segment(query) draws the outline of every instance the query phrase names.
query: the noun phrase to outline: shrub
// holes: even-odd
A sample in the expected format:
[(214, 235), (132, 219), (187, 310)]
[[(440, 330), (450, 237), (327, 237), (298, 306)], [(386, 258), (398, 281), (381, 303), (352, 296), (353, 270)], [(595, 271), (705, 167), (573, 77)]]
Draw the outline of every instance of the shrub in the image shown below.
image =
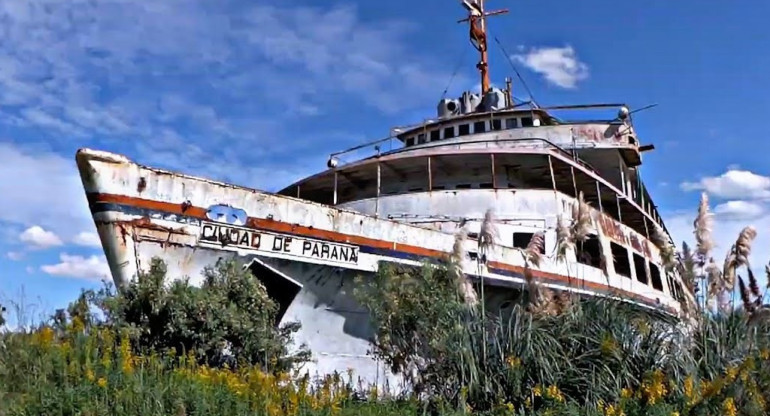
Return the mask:
[[(154, 258), (148, 271), (116, 292), (109, 284), (97, 292), (86, 291), (69, 308), (69, 316), (76, 318), (87, 328), (93, 326), (114, 328), (117, 332), (128, 331), (137, 351), (164, 351), (171, 348), (181, 355), (192, 352), (200, 363), (214, 366), (244, 364), (257, 365), (277, 371), (285, 371), (295, 364), (306, 360), (310, 354), (303, 346), (293, 353), (289, 353), (291, 337), (299, 328), (299, 323), (289, 323), (277, 329), (274, 323), (279, 305), (267, 296), (267, 290), (256, 277), (233, 260), (221, 260), (203, 271), (203, 284), (199, 287), (191, 286), (188, 279), (168, 282), (165, 263)], [(98, 323), (90, 307), (95, 305), (104, 317)], [(67, 320), (60, 312), (53, 320), (59, 326)]]

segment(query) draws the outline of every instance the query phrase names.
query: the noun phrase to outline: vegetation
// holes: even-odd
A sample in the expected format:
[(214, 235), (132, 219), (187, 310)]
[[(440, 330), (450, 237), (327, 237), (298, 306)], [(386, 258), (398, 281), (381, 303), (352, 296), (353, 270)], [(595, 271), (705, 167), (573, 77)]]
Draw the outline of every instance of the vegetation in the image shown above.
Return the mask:
[[(12, 415), (124, 415), (317, 415), (485, 414), (490, 415), (762, 415), (770, 413), (770, 322), (762, 293), (750, 267), (751, 244), (757, 232), (749, 226), (740, 233), (721, 268), (715, 266), (708, 203), (704, 195), (695, 224), (696, 248), (685, 246), (676, 254), (663, 238), (656, 238), (670, 274), (678, 270), (686, 286), (698, 291), (700, 301), (689, 304), (685, 321), (672, 321), (629, 306), (620, 300), (600, 299), (583, 300), (550, 291), (528, 272), (542, 263), (542, 235), (538, 233), (521, 253), (526, 265), (527, 291), (510, 309), (496, 311), (485, 307), (485, 293), (460, 272), (465, 234), (459, 232), (453, 253), (441, 262), (412, 267), (384, 264), (373, 278), (359, 281), (354, 296), (369, 310), (376, 334), (372, 352), (411, 382), (412, 394), (397, 398), (354, 383), (350, 376), (335, 374), (315, 381), (295, 370), (308, 358), (307, 350), (288, 347), (293, 333), (300, 327), (295, 322), (278, 329), (275, 324), (277, 307), (258, 280), (233, 262), (221, 262), (206, 270), (200, 288), (179, 280), (169, 284), (161, 261), (154, 261), (149, 272), (116, 293), (108, 286), (98, 292), (85, 292), (65, 311), (60, 311), (36, 329), (0, 335), (0, 413)], [(567, 250), (584, 242), (591, 219), (582, 197), (568, 218), (558, 219), (556, 260), (562, 261)], [(478, 266), (483, 268), (486, 254), (495, 248), (494, 218), (489, 212), (480, 231)], [(737, 284), (740, 302), (730, 296)]]

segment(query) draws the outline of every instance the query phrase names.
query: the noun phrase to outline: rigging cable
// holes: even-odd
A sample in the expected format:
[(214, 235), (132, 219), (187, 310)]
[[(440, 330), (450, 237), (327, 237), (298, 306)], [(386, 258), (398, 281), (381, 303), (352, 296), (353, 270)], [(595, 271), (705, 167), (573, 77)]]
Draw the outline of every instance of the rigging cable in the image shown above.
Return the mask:
[(531, 91), (510, 58), (510, 56), (502, 45), (498, 38), (495, 35), (494, 39), (497, 44), (500, 48), (505, 56), (508, 62), (516, 74), (518, 78), (521, 82), (528, 94), (532, 103), (537, 107), (536, 101)]
[(451, 75), (448, 83), (442, 94), (441, 99), (447, 98), (446, 97), (446, 95), (450, 86), (451, 86), (453, 80), (459, 71), (460, 67), (461, 66), (468, 48), (463, 48), (462, 52), (461, 53), (460, 58), (457, 63), (452, 74)]

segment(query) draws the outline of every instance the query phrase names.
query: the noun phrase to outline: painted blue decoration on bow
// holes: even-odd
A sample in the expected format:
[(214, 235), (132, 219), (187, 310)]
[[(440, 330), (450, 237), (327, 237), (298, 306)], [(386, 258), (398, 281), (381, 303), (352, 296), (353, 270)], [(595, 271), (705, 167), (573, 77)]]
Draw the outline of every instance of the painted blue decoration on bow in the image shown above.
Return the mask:
[(207, 218), (213, 221), (235, 225), (246, 225), (247, 213), (242, 209), (235, 208), (224, 204), (216, 204), (209, 207), (206, 214)]

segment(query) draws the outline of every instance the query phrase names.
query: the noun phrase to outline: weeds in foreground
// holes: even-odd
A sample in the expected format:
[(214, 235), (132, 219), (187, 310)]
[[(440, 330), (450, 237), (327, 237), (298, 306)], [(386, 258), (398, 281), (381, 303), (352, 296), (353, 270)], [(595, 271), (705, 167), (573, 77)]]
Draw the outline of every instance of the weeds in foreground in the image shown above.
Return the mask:
[(30, 333), (7, 334), (3, 336), (4, 346), (0, 353), (0, 413), (7, 415), (58, 415), (67, 414), (98, 415), (258, 415), (325, 415), (368, 414), (372, 415), (414, 411), (414, 403), (393, 401), (374, 407), (365, 403), (355, 403), (352, 382), (336, 374), (317, 381), (284, 372), (275, 374), (266, 372), (254, 365), (237, 369), (215, 368), (199, 364), (193, 353), (178, 356), (173, 349), (139, 355), (133, 354), (128, 333), (119, 334), (109, 327), (88, 331), (82, 321), (76, 317), (61, 333), (47, 326)]

